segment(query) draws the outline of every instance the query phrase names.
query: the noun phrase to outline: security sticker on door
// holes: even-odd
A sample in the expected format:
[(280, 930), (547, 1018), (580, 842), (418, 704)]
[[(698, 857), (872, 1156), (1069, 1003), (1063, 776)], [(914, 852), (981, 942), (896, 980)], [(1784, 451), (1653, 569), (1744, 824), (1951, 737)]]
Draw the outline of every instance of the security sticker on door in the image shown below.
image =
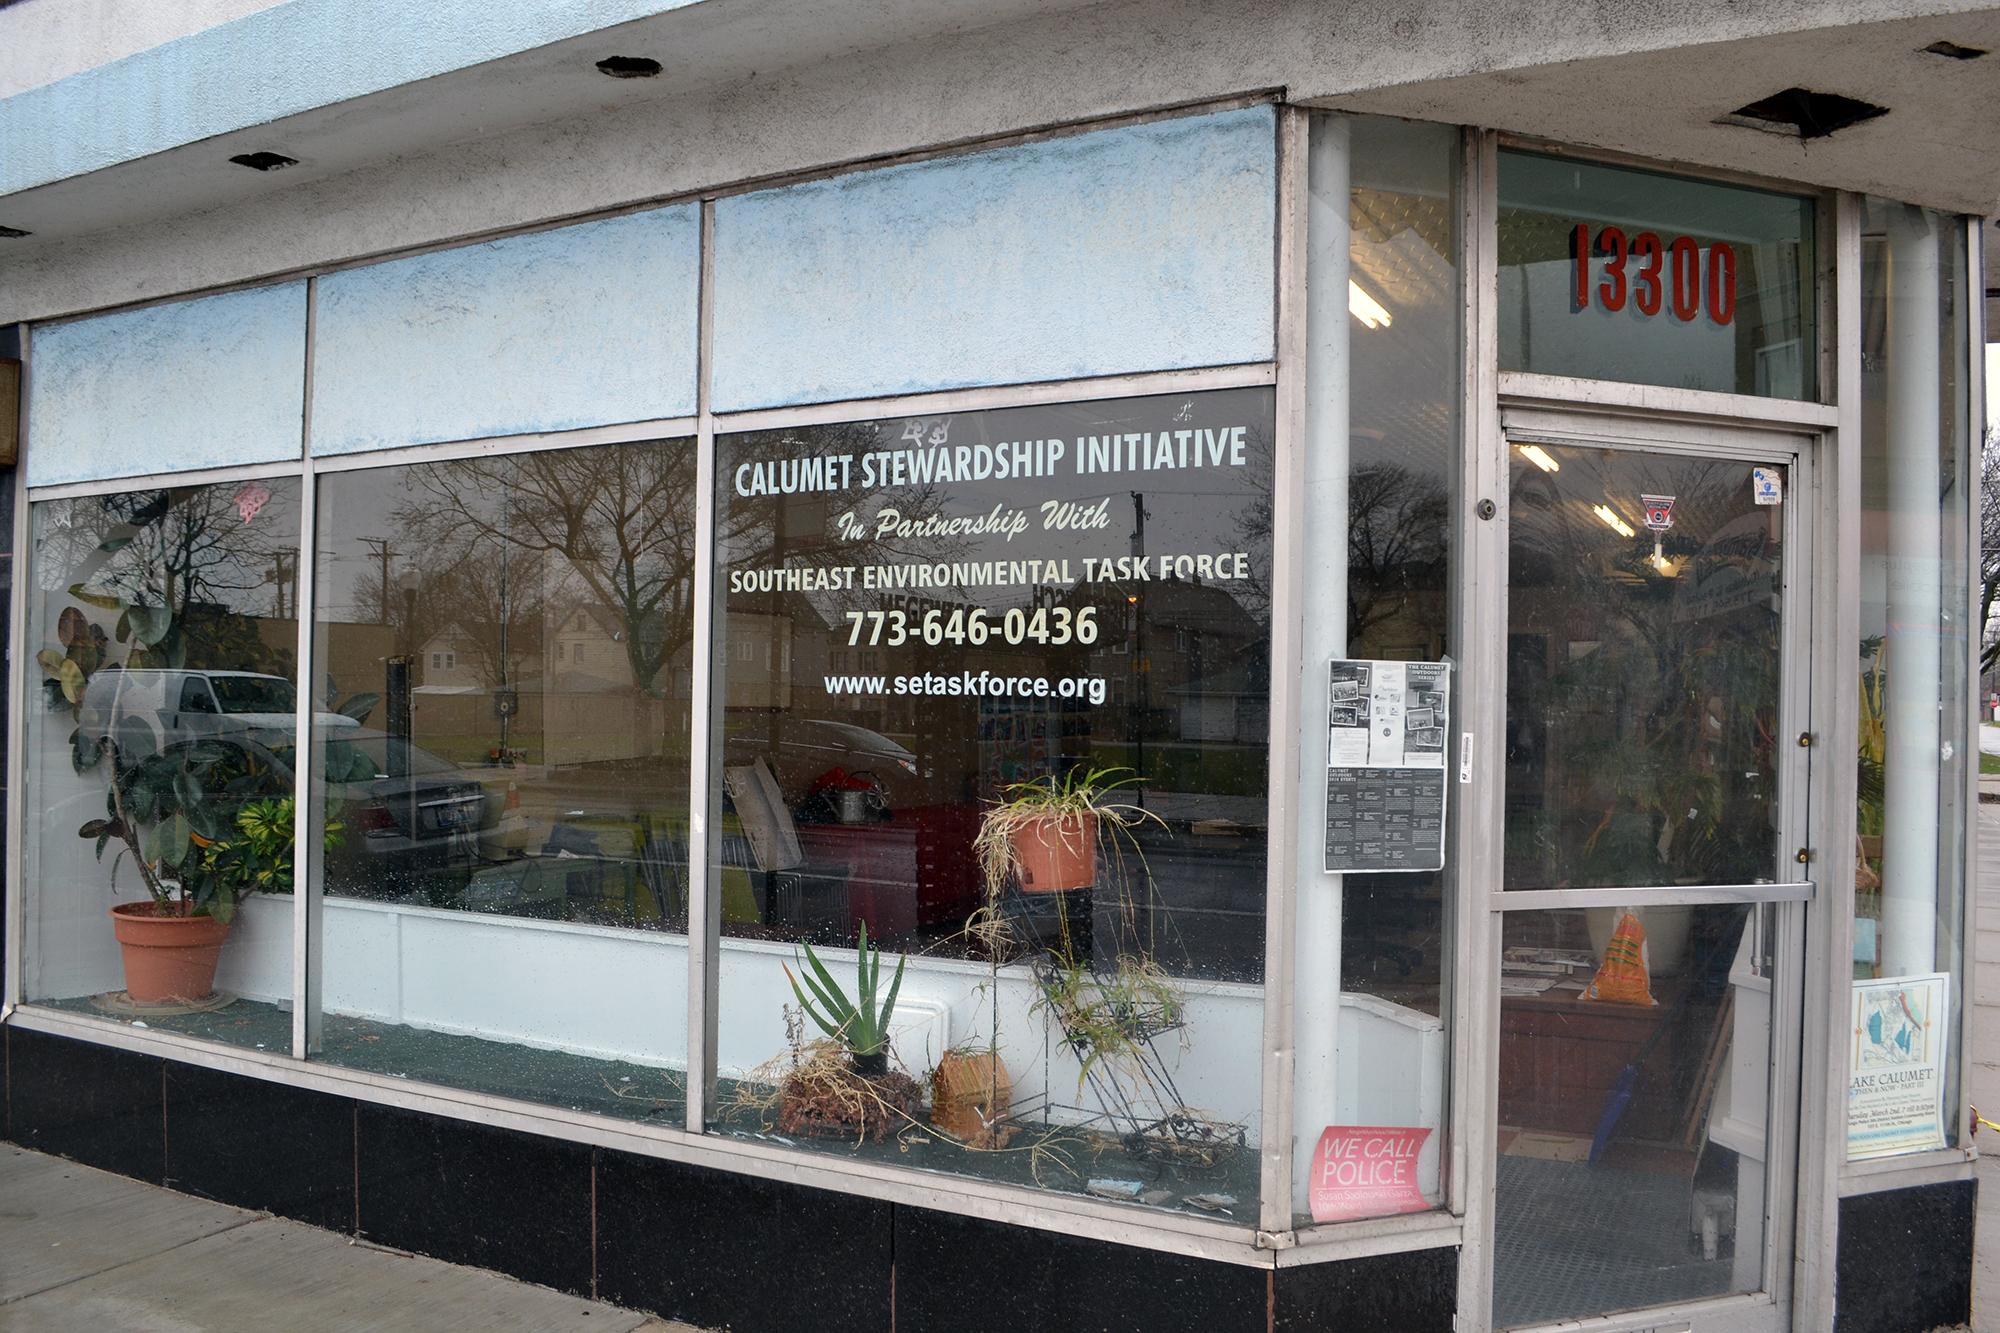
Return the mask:
[(1761, 506), (1773, 506), (1782, 503), (1782, 474), (1780, 468), (1757, 466), (1752, 468), (1752, 487), (1754, 504)]

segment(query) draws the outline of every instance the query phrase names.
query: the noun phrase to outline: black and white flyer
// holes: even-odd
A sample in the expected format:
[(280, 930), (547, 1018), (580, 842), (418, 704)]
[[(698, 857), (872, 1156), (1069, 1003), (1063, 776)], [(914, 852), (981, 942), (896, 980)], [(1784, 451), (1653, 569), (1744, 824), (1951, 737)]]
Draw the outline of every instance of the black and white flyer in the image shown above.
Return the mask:
[(1325, 870), (1329, 872), (1430, 871), (1442, 868), (1446, 780), (1446, 738), (1449, 733), (1449, 663), (1337, 659), (1330, 663), (1328, 693), (1328, 748)]

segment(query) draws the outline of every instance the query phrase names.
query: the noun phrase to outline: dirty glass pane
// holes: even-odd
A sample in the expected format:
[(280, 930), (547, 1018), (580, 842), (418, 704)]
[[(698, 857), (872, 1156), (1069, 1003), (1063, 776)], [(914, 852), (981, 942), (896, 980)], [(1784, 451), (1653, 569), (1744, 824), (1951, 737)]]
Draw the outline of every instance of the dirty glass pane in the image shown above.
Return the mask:
[(1817, 339), (1814, 288), (1814, 204), (1802, 197), (1538, 154), (1508, 150), (1499, 159), (1500, 369), (1806, 400), (1816, 396)]
[[(299, 483), (272, 479), (47, 501), (34, 505), (26, 647), (32, 653), (27, 714), (25, 855), (30, 943), (23, 960), (28, 998), (246, 1046), (289, 1047), (292, 982), (290, 837), (295, 755)], [(121, 949), (120, 936), (149, 927), (174, 931), (172, 970), (148, 968), (161, 949)], [(109, 910), (152, 912), (157, 902), (178, 921), (113, 921)]]
[(688, 804), (695, 451), (691, 439), (664, 440), (331, 474), (320, 479), (316, 565), (316, 713), (329, 837), (324, 854), (324, 1060), (587, 1110), (674, 1123), (684, 1106)]
[(1931, 1115), (1864, 1125), (1863, 1051), (1856, 1047), (1848, 1152), (1852, 1159), (1941, 1147), (1956, 1141), (1959, 1069), (1955, 1058), (1962, 997), (1968, 763), (1962, 720), (1974, 705), (1967, 673), (1969, 628), (1989, 616), (1998, 580), (1989, 572), (1976, 583), (1983, 597), (1976, 622), (1964, 604), (1972, 579), (1967, 541), (1969, 510), (1980, 483), (1972, 470), (1966, 384), (1971, 343), (1966, 300), (1964, 222), (1953, 216), (1872, 198), (1864, 204), (1862, 257), (1861, 672), (1853, 976), (1859, 1015), (1871, 993), (1895, 993), (1886, 981), (1942, 976), (1942, 1022), (1928, 1026), (1926, 1043), (1939, 1059), (1921, 1062), (1932, 1091)]
[(1782, 536), (1789, 473), (1781, 467), (1674, 454), (1513, 439), (1511, 457), (1504, 887), (1511, 889), (1767, 882), (1779, 877), (1776, 826)]
[[(1496, 1182), (1494, 1324), (1505, 1327), (1762, 1290), (1764, 1274), (1774, 908), (1740, 905), (1598, 908), (1509, 913), (1503, 929)], [(1642, 941), (1648, 961), (1635, 963), (1621, 946)]]
[[(721, 923), (718, 1132), (1199, 1213), (1255, 1217), (1264, 946), (1273, 394), (1265, 388), (844, 423), (728, 436), (718, 442), (715, 873)], [(1088, 791), (1095, 820), (1056, 821)]]

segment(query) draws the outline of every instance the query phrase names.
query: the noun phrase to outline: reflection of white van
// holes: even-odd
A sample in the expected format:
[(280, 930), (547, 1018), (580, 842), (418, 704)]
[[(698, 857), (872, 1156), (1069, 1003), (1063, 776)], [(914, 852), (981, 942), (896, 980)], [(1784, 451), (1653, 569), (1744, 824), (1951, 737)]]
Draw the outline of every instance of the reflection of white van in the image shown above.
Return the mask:
[[(79, 711), (79, 726), (87, 736), (113, 735), (127, 756), (141, 755), (196, 737), (247, 731), (292, 731), (298, 701), (293, 683), (280, 677), (254, 672), (142, 668), (100, 671), (89, 680)], [(315, 722), (327, 728), (354, 728), (359, 723), (340, 714), (320, 713)]]

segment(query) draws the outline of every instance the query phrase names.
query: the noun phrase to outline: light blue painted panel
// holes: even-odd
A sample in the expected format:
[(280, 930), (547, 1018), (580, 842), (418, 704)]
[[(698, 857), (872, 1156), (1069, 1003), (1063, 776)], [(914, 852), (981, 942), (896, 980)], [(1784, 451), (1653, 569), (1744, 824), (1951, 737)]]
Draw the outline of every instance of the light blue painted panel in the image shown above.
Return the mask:
[(31, 346), (28, 484), (48, 485), (140, 474), (300, 458), (304, 384), (306, 303), (304, 283), (295, 282), (184, 301), (35, 329)]
[(0, 196), (462, 68), (695, 3), (686, 0), (316, 0), (287, 2), (0, 101)]
[(698, 335), (699, 221), (695, 205), (681, 205), (341, 271), (319, 280), (315, 332), (313, 446), (315, 454), (336, 454), (436, 441), (549, 431), (694, 414)]
[(717, 204), (714, 404), (723, 411), (970, 386), (1259, 361), (1274, 354), (1275, 132), (1272, 108), (1254, 108), (1120, 128), (822, 180), (723, 200)]

